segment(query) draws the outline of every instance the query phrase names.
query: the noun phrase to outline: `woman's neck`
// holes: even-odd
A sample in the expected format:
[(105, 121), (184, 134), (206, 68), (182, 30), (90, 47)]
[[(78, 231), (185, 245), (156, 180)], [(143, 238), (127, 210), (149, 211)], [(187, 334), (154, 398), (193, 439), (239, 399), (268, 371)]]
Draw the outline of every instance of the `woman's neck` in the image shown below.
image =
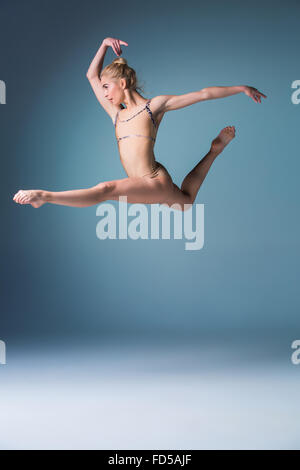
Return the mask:
[(130, 92), (132, 93), (128, 93), (123, 102), (125, 104), (126, 108), (129, 112), (134, 109), (136, 109), (139, 105), (143, 105), (147, 100), (140, 95), (139, 93), (135, 92)]

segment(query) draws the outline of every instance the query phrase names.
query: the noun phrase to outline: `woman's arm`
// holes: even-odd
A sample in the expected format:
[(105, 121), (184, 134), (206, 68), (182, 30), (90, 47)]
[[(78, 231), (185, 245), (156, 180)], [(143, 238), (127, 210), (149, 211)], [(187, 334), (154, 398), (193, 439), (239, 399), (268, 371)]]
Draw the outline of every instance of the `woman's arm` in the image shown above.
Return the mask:
[(87, 72), (86, 75), (88, 79), (93, 79), (91, 78), (97, 77), (98, 78), (103, 66), (104, 58), (108, 47), (103, 41), (95, 56), (91, 63)]
[(226, 97), (246, 91), (245, 90), (245, 86), (241, 85), (242, 86), (235, 86), (221, 87), (217, 86), (211, 87), (206, 87), (205, 90), (207, 93), (207, 99), (213, 99)]
[(98, 78), (103, 66), (104, 58), (108, 47), (112, 47), (112, 48), (117, 56), (120, 56), (122, 52), (121, 45), (125, 45), (128, 46), (128, 43), (125, 42), (116, 38), (109, 37), (104, 39), (100, 47), (91, 63), (86, 75), (88, 79), (92, 79), (96, 77)]
[(222, 87), (209, 87), (205, 88), (205, 92), (207, 93), (208, 99), (213, 99), (226, 97), (242, 92), (253, 99), (256, 103), (257, 102), (261, 103), (261, 97), (267, 98), (265, 97), (267, 96), (260, 92), (255, 88), (250, 86), (240, 85), (242, 86)]
[(153, 99), (153, 105), (154, 101), (158, 112), (165, 112), (182, 108), (203, 101), (219, 98), (230, 96), (242, 92), (253, 99), (256, 102), (261, 103), (261, 96), (265, 98), (267, 97), (255, 88), (242, 85), (243, 86), (223, 87), (207, 87), (195, 92), (191, 92), (183, 95), (162, 95), (158, 96)]
[(86, 75), (93, 90), (99, 102), (111, 117), (113, 120), (117, 112), (122, 108), (119, 106), (112, 104), (106, 97), (105, 99), (104, 93), (99, 75), (102, 69), (105, 55), (107, 48), (111, 46), (114, 51), (118, 56), (122, 54), (121, 44), (128, 46), (129, 45), (125, 42), (115, 38), (105, 38), (91, 63)]

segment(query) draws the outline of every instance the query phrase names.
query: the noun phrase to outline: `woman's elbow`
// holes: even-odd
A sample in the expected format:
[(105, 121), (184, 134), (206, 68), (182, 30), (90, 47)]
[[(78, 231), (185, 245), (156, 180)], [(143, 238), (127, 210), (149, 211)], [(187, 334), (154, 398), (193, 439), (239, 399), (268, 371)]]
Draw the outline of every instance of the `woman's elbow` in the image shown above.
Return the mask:
[(211, 98), (208, 88), (204, 88), (200, 90), (201, 101), (212, 99)]
[(95, 78), (97, 78), (97, 74), (95, 73), (93, 73), (89, 71), (87, 71), (86, 76), (88, 80)]

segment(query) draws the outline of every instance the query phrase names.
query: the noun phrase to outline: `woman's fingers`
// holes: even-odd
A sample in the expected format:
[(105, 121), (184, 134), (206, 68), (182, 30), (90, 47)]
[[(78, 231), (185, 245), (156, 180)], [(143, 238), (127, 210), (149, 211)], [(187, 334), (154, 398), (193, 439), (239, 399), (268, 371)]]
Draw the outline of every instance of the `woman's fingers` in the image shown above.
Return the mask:
[(121, 44), (127, 46), (128, 46), (128, 43), (124, 41), (117, 39), (109, 38), (110, 40), (110, 44), (112, 48), (116, 55), (118, 55), (118, 56), (122, 54)]
[(118, 54), (119, 56), (119, 47), (117, 39), (114, 44), (115, 45), (115, 49), (114, 50), (117, 56)]
[(258, 94), (259, 95), (265, 98), (267, 97), (267, 96), (257, 90), (256, 91)]
[(122, 53), (121, 44), (127, 46), (128, 46), (128, 43), (124, 42), (126, 41), (118, 40), (119, 52), (121, 55)]
[(255, 102), (261, 103), (261, 95), (260, 97), (261, 93), (257, 90), (255, 89), (251, 95), (252, 99), (253, 98)]
[(253, 87), (248, 87), (248, 89), (250, 92), (251, 93), (247, 93), (255, 102), (260, 103), (261, 103), (261, 97), (262, 97), (266, 98), (267, 96), (262, 93), (255, 88)]
[(114, 51), (116, 55), (120, 55), (120, 51), (119, 40), (116, 39), (113, 43), (114, 47)]
[(266, 95), (265, 95), (257, 90), (258, 94), (263, 97), (266, 98)]
[(121, 54), (122, 53), (120, 45), (120, 40), (117, 41), (118, 45), (118, 53)]

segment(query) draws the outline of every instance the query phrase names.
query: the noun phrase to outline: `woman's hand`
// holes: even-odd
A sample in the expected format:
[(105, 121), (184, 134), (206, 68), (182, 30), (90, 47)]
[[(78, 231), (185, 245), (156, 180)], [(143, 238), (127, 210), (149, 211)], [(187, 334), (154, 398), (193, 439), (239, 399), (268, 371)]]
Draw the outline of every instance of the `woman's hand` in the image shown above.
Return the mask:
[(257, 90), (257, 89), (253, 87), (245, 86), (244, 89), (244, 93), (248, 96), (252, 98), (255, 102), (257, 102), (261, 103), (261, 96), (265, 98), (266, 98), (266, 95), (265, 95)]
[(112, 48), (117, 56), (120, 56), (122, 53), (121, 44), (127, 46), (128, 46), (128, 42), (127, 44), (126, 42), (115, 38), (110, 37), (103, 39), (103, 43), (104, 45), (112, 47)]

